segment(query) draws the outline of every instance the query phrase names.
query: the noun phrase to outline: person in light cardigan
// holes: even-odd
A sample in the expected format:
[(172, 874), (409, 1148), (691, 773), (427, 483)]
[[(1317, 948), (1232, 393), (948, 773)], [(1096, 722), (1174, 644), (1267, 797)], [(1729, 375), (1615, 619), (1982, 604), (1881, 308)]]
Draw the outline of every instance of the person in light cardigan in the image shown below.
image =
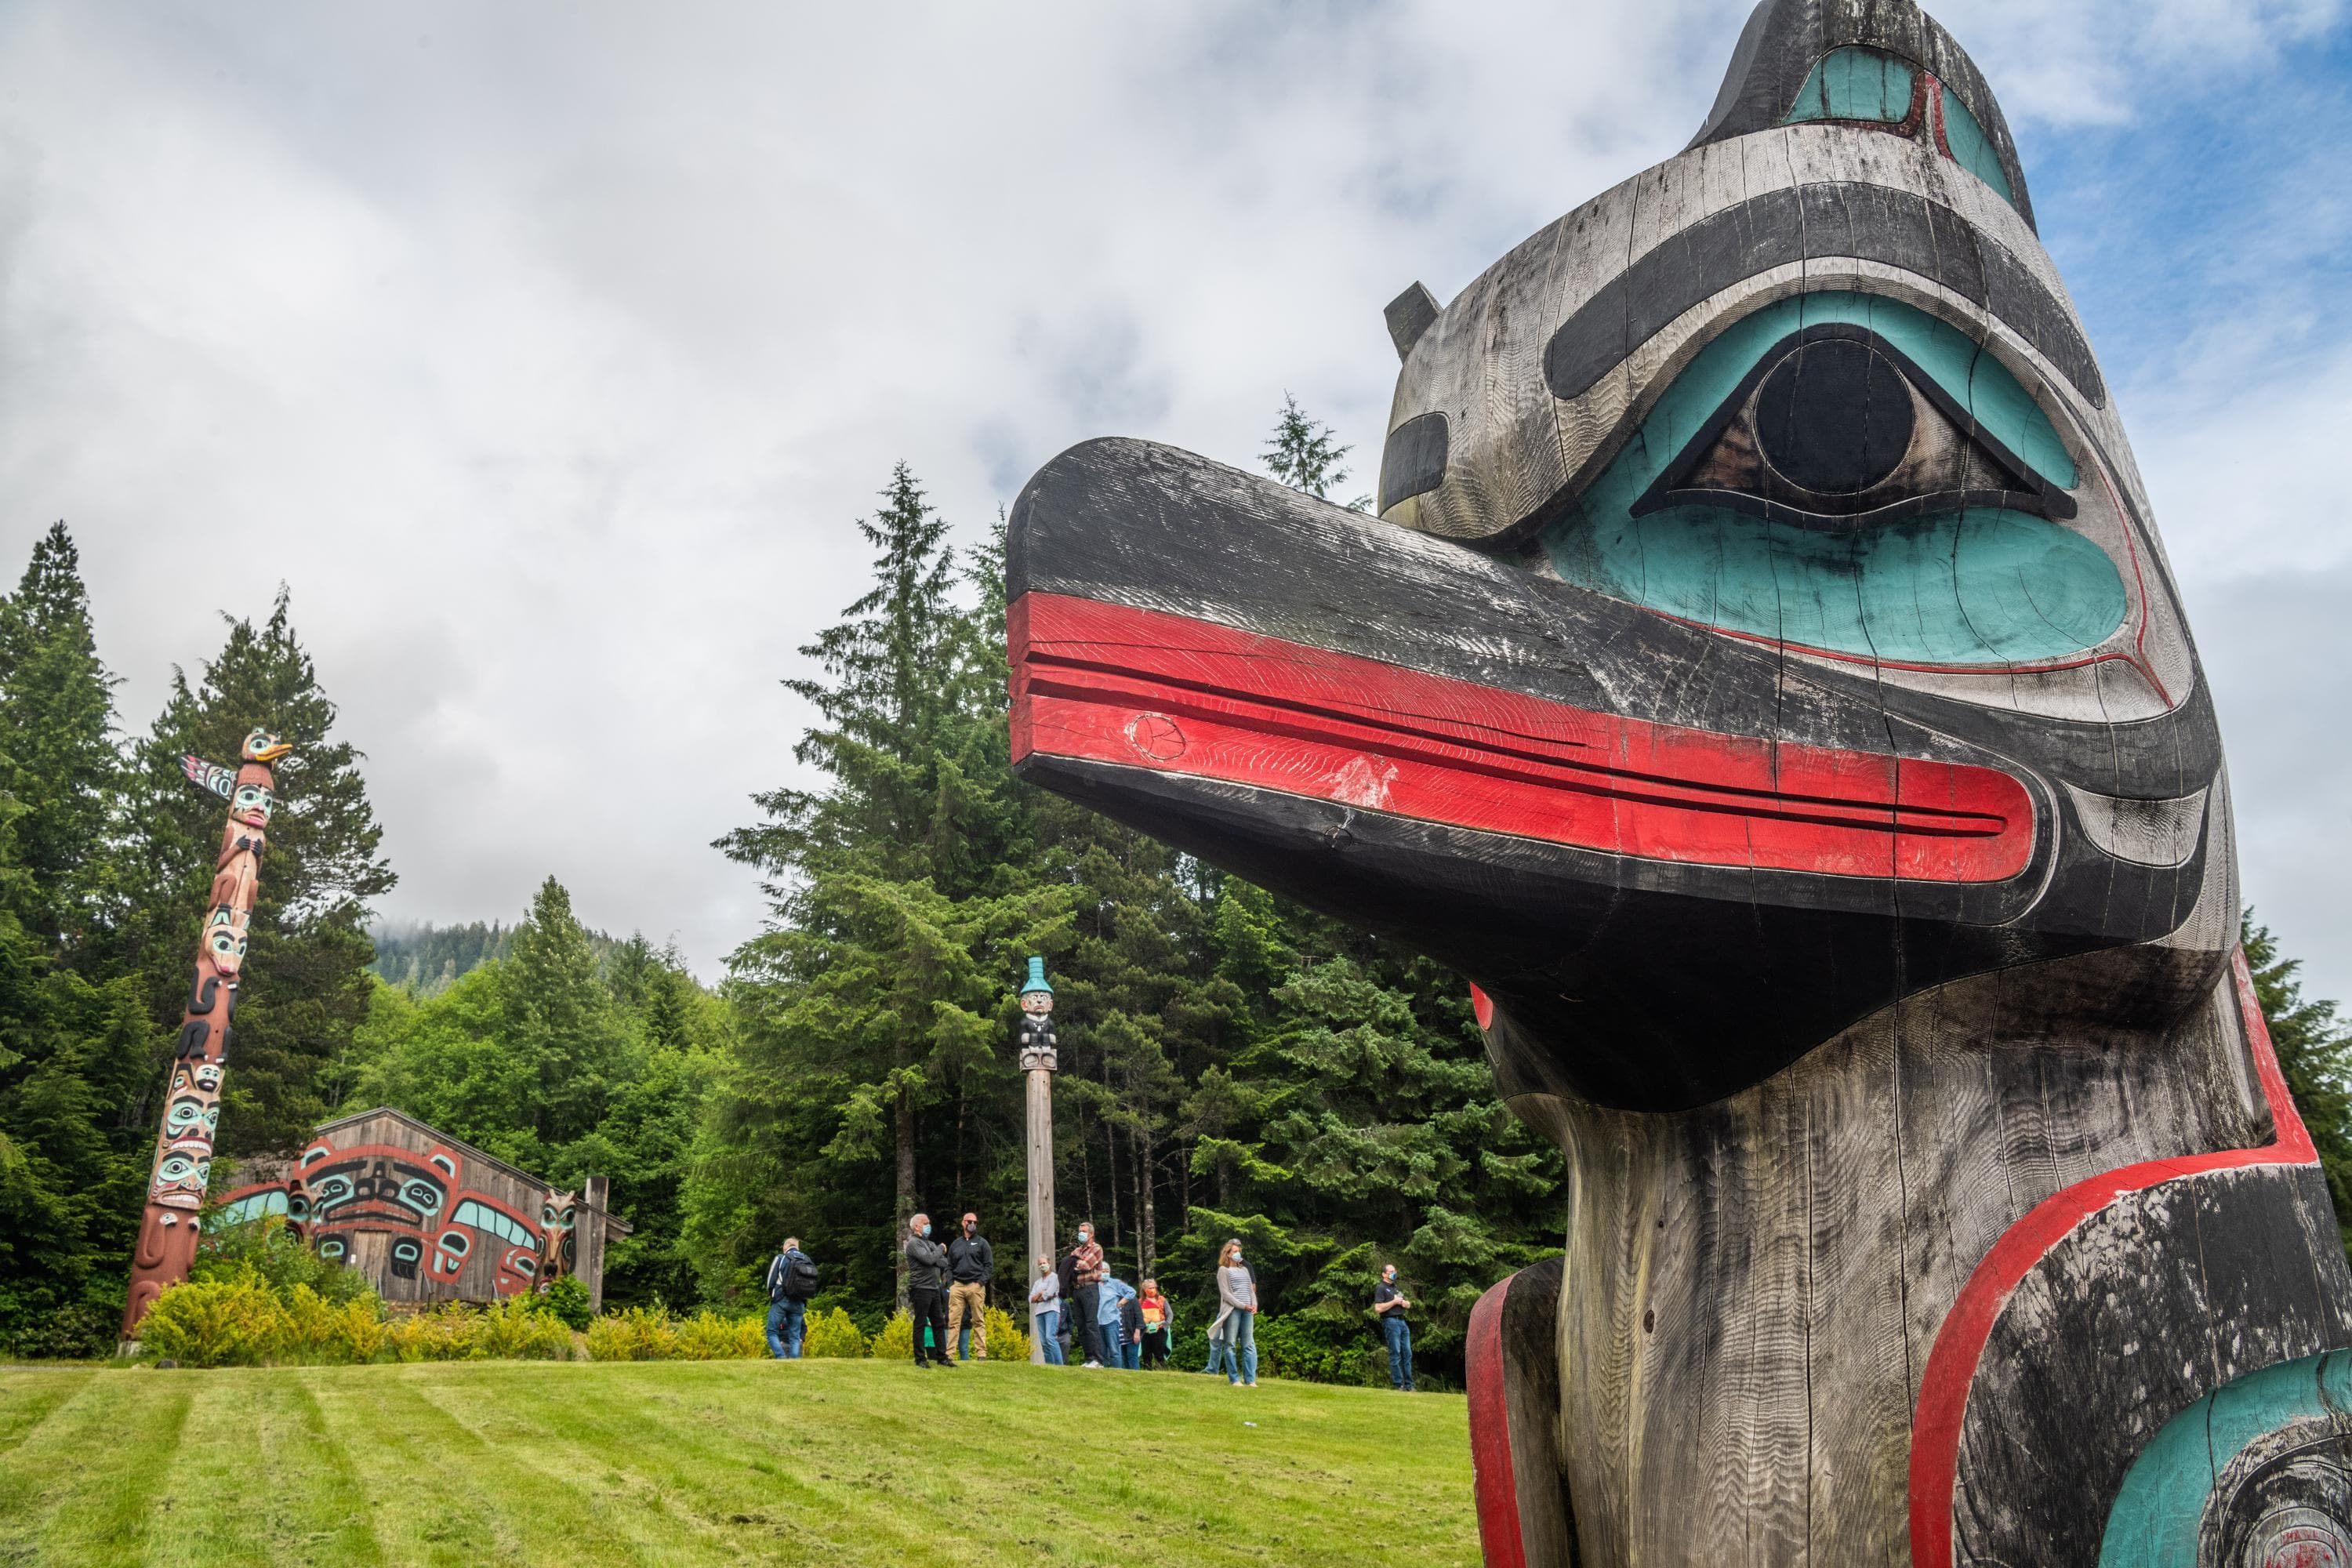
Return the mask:
[(1242, 1242), (1233, 1238), (1223, 1247), (1215, 1274), (1221, 1310), (1211, 1326), (1208, 1372), (1213, 1373), (1223, 1364), (1231, 1384), (1256, 1385), (1257, 1356), (1253, 1326), (1259, 1303), (1254, 1276), (1244, 1262)]
[(1061, 1302), (1059, 1275), (1050, 1256), (1040, 1254), (1034, 1260), (1037, 1276), (1029, 1291), (1032, 1331), (1046, 1364), (1066, 1365), (1058, 1337)]

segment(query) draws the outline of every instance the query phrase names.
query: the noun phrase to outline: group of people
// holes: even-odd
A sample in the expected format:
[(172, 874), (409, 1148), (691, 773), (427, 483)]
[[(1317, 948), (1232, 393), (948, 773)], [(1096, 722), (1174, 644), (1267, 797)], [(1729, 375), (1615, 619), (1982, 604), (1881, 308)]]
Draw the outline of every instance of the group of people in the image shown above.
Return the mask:
[[(1081, 1222), (1073, 1246), (1060, 1260), (1039, 1254), (1028, 1295), (1033, 1333), (1048, 1364), (1065, 1365), (1076, 1353), (1083, 1367), (1143, 1370), (1166, 1366), (1173, 1341), (1175, 1308), (1152, 1278), (1131, 1286), (1115, 1276), (1089, 1222)], [(974, 1214), (966, 1213), (958, 1234), (943, 1245), (934, 1237), (929, 1215), (915, 1214), (902, 1240), (913, 1320), (912, 1353), (916, 1367), (956, 1365), (949, 1348), (957, 1347), (961, 1359), (987, 1359), (986, 1290), (993, 1277), (993, 1254)], [(1208, 1331), (1208, 1375), (1223, 1372), (1233, 1384), (1255, 1387), (1259, 1365), (1254, 1322), (1261, 1303), (1257, 1282), (1237, 1237), (1223, 1244), (1213, 1274), (1219, 1310)], [(794, 1237), (788, 1237), (767, 1270), (769, 1348), (778, 1360), (799, 1357), (803, 1343), (806, 1304), (817, 1289), (817, 1270)], [(1386, 1341), (1392, 1387), (1414, 1391), (1409, 1313), (1413, 1304), (1398, 1287), (1396, 1267), (1386, 1264), (1370, 1306)]]
[(1036, 1277), (1028, 1291), (1033, 1333), (1048, 1364), (1068, 1364), (1062, 1340), (1066, 1330), (1074, 1350), (1083, 1354), (1082, 1367), (1139, 1370), (1166, 1366), (1173, 1340), (1174, 1303), (1161, 1292), (1155, 1278), (1141, 1279), (1139, 1289), (1118, 1279), (1109, 1268), (1089, 1222), (1081, 1224), (1075, 1245), (1059, 1263), (1041, 1253), (1034, 1260)]

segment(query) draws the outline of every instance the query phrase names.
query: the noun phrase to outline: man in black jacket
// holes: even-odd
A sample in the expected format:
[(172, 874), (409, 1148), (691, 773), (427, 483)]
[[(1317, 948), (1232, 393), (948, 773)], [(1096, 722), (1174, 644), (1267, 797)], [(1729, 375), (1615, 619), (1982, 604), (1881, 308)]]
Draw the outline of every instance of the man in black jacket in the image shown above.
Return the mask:
[(931, 1358), (943, 1368), (954, 1365), (948, 1352), (947, 1323), (944, 1304), (948, 1283), (947, 1250), (930, 1238), (930, 1223), (927, 1215), (913, 1215), (902, 1248), (908, 1264), (909, 1300), (913, 1317), (913, 1359), (918, 1369), (926, 1365), (926, 1331), (929, 1328)]
[(967, 1213), (962, 1217), (961, 1234), (950, 1243), (947, 1251), (951, 1281), (949, 1290), (949, 1335), (961, 1359), (986, 1359), (985, 1289), (992, 1276), (992, 1249), (980, 1232), (976, 1214)]

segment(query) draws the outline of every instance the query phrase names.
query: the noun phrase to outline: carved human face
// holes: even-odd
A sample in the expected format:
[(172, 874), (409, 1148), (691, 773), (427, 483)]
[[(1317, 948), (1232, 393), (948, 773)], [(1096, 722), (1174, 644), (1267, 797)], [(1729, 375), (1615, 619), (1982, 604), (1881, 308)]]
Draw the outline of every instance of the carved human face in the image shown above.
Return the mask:
[(208, 1180), (211, 1162), (208, 1152), (196, 1148), (168, 1147), (156, 1166), (151, 1184), (151, 1199), (160, 1205), (193, 1212), (201, 1206)]
[(1051, 992), (1032, 991), (1022, 993), (1018, 999), (1021, 1010), (1031, 1016), (1042, 1018), (1051, 1015), (1054, 1005), (1054, 995)]
[(231, 800), (231, 813), (238, 822), (253, 827), (261, 828), (268, 826), (274, 806), (274, 794), (269, 786), (257, 783), (241, 782), (235, 788)]
[(205, 938), (205, 949), (215, 969), (226, 979), (236, 980), (247, 948), (247, 935), (244, 927), (237, 923), (238, 912), (226, 906), (215, 909), (207, 923)]

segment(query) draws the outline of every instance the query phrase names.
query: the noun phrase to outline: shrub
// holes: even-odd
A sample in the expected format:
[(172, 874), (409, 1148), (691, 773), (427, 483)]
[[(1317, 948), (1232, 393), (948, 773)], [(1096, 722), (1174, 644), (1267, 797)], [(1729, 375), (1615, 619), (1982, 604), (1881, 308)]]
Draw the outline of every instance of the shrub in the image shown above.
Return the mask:
[(894, 1314), (874, 1338), (866, 1352), (877, 1359), (912, 1360), (914, 1324), (910, 1312), (901, 1311)]
[(475, 1310), (461, 1303), (447, 1303), (438, 1307), (396, 1317), (386, 1325), (385, 1344), (396, 1360), (406, 1363), (463, 1360), (472, 1352)]
[(487, 1310), (470, 1316), (467, 1355), (473, 1359), (570, 1359), (573, 1349), (572, 1330), (527, 1294), (508, 1299)]
[(677, 1330), (667, 1311), (658, 1307), (633, 1307), (616, 1314), (607, 1314), (594, 1320), (587, 1330), (588, 1353), (593, 1361), (653, 1361), (677, 1358)]
[(297, 1286), (307, 1286), (330, 1305), (339, 1306), (371, 1291), (362, 1275), (341, 1263), (320, 1258), (312, 1247), (289, 1229), (282, 1215), (227, 1226), (205, 1236), (190, 1270), (190, 1281), (202, 1282), (239, 1279), (250, 1271), (284, 1302)]
[(861, 1358), (868, 1353), (865, 1336), (845, 1310), (836, 1307), (826, 1312), (811, 1311), (806, 1318), (803, 1354), (809, 1357)]
[(706, 1310), (676, 1324), (676, 1355), (682, 1360), (755, 1359), (769, 1354), (765, 1341), (763, 1317), (727, 1318)]
[(547, 1311), (572, 1331), (581, 1331), (587, 1330), (594, 1315), (587, 1288), (577, 1277), (566, 1274), (550, 1282), (536, 1299)]
[(1025, 1331), (1027, 1325), (1005, 1310), (992, 1306), (986, 1310), (984, 1316), (987, 1343), (991, 1359), (1024, 1362), (1030, 1354), (1030, 1345)]
[(294, 1327), (287, 1310), (258, 1275), (247, 1269), (234, 1279), (188, 1282), (164, 1289), (142, 1321), (140, 1331), (142, 1346), (189, 1367), (257, 1364), (278, 1349)]

